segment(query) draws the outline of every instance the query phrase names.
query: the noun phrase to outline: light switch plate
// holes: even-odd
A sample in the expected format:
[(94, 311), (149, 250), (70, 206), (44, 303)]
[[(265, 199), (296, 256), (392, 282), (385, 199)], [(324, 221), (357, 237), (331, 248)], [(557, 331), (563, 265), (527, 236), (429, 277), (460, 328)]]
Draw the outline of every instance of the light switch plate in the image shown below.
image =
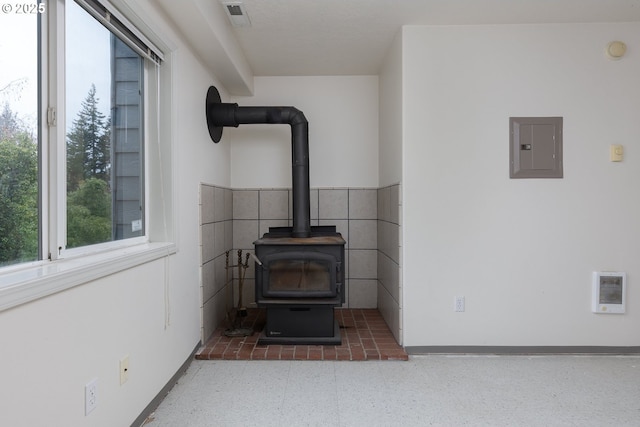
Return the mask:
[(129, 356), (127, 355), (120, 360), (120, 385), (122, 385), (129, 380)]
[(613, 162), (621, 162), (623, 159), (624, 154), (624, 150), (622, 145), (612, 144), (610, 147), (610, 161)]

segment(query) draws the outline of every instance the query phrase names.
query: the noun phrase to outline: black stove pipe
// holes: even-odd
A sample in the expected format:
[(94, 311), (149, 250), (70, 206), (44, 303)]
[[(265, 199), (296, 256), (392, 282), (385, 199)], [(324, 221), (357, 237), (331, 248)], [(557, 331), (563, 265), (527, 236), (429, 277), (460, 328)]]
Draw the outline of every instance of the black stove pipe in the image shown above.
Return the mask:
[(207, 92), (206, 107), (207, 124), (211, 138), (216, 143), (220, 141), (223, 127), (237, 127), (241, 124), (287, 124), (291, 125), (292, 145), (292, 180), (293, 202), (293, 222), (292, 237), (311, 237), (310, 216), (309, 152), (308, 137), (308, 123), (303, 113), (294, 107), (240, 107), (235, 103), (222, 103), (217, 89), (212, 85)]

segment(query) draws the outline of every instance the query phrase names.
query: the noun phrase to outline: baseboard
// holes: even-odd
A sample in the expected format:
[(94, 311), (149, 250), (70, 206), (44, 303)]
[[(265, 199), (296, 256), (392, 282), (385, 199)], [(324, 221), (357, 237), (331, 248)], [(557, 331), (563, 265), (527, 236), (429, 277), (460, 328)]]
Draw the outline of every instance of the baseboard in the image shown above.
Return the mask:
[(640, 354), (640, 346), (631, 346), (627, 347), (621, 346), (406, 346), (405, 351), (410, 355), (433, 354), (487, 354), (510, 355), (525, 355), (582, 354), (623, 355), (631, 355)]
[(198, 343), (190, 355), (186, 360), (160, 391), (136, 419), (131, 425), (131, 427), (141, 427), (146, 421), (148, 417), (152, 414), (176, 383), (179, 378), (184, 374), (191, 363), (194, 359), (196, 353), (201, 346), (200, 341)]

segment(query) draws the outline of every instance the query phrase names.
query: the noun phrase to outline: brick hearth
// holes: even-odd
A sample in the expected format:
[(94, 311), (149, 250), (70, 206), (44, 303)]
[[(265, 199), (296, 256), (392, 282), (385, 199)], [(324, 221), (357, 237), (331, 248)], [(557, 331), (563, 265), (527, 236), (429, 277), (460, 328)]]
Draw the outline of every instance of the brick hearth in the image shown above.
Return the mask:
[(340, 326), (342, 338), (342, 345), (258, 345), (257, 341), (265, 323), (265, 311), (260, 309), (250, 309), (247, 316), (243, 322), (243, 327), (252, 327), (254, 331), (253, 335), (246, 337), (228, 337), (224, 335), (225, 326), (218, 328), (209, 340), (196, 354), (196, 359), (207, 360), (343, 360), (347, 361), (384, 360), (408, 360), (408, 355), (396, 341), (379, 312), (375, 309), (336, 309), (336, 317)]

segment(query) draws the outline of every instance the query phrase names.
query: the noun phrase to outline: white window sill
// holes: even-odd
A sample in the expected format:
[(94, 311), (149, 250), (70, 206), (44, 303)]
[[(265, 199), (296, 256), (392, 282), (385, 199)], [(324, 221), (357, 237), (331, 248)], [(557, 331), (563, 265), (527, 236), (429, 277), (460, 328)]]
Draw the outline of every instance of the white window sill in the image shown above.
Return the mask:
[(43, 262), (37, 265), (0, 274), (0, 312), (8, 309), (115, 273), (168, 256), (176, 252), (176, 247), (174, 243), (147, 243), (94, 254), (49, 262)]

